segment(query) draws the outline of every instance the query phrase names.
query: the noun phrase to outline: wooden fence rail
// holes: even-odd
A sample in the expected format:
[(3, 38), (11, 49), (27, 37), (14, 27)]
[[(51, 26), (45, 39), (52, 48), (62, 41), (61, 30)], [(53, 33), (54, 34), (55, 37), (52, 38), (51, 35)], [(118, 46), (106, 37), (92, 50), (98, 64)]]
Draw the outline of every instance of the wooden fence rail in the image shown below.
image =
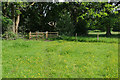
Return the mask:
[(29, 39), (31, 39), (33, 37), (37, 38), (36, 39), (40, 38), (44, 39), (44, 38), (48, 39), (49, 38), (54, 38), (58, 36), (58, 32), (51, 32), (45, 31), (47, 32), (29, 32)]

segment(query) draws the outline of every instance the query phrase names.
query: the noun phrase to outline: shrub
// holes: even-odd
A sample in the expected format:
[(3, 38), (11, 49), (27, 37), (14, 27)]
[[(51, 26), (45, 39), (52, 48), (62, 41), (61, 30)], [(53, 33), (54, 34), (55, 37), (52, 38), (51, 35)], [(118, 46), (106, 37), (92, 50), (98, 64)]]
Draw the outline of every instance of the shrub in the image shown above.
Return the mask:
[(25, 34), (24, 37), (24, 38), (29, 39), (29, 34)]
[(14, 33), (10, 31), (6, 32), (2, 35), (3, 40), (4, 38), (8, 40), (13, 40), (17, 39), (17, 35)]
[(11, 30), (11, 26), (13, 23), (11, 19), (6, 17), (2, 16), (2, 33), (5, 33), (5, 31)]

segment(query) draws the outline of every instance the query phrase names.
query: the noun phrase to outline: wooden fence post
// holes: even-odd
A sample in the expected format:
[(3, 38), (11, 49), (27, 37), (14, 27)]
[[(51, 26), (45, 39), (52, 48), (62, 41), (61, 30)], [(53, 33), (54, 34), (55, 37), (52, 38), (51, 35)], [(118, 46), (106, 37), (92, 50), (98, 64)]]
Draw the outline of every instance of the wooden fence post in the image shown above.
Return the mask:
[(99, 40), (99, 32), (97, 35), (97, 40)]
[(31, 30), (29, 33), (29, 39), (31, 39)]
[(57, 35), (58, 37), (58, 33), (57, 31)]
[(37, 37), (37, 31), (36, 34), (36, 41), (37, 39), (38, 35)]
[(77, 32), (76, 34), (76, 37), (75, 38), (77, 42)]
[(42, 39), (44, 39), (44, 33), (42, 31)]
[(46, 39), (48, 39), (48, 31), (46, 31)]

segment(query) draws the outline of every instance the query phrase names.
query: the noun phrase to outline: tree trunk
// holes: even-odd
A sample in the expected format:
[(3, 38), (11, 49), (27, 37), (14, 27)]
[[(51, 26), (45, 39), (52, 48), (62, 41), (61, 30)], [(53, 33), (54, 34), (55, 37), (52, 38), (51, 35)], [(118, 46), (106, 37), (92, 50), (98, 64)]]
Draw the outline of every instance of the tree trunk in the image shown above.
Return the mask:
[(110, 26), (107, 26), (106, 29), (106, 35), (109, 36), (111, 35), (111, 30)]
[(13, 33), (15, 33), (15, 8), (13, 3), (11, 3), (11, 11), (13, 24), (12, 27)]
[(18, 31), (18, 28), (20, 20), (20, 14), (18, 14), (17, 17), (15, 27), (15, 32), (17, 35)]

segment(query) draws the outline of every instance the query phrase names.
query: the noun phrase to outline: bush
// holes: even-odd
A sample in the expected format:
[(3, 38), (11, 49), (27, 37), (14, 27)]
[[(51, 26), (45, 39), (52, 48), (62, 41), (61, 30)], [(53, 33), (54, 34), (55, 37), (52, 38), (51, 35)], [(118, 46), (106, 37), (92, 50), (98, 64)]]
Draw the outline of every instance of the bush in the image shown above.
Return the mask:
[(25, 34), (24, 37), (24, 38), (29, 39), (29, 34)]
[(6, 17), (2, 16), (2, 33), (6, 33), (4, 32), (7, 31), (11, 29), (11, 26), (13, 23), (11, 19)]
[(2, 36), (3, 39), (12, 40), (13, 40), (17, 39), (17, 35), (10, 31), (9, 32), (5, 32)]

